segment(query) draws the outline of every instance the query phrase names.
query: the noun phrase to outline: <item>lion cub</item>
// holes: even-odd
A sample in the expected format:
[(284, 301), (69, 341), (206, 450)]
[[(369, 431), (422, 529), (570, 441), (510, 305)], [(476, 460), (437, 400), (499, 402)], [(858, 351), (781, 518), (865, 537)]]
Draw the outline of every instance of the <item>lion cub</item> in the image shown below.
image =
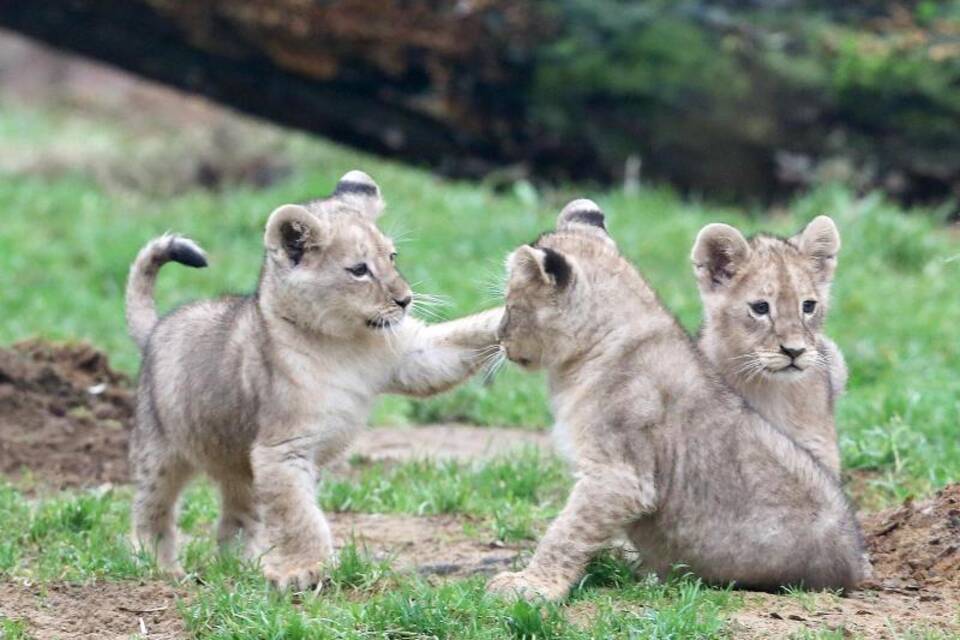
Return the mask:
[(157, 272), (168, 260), (199, 268), (207, 264), (202, 250), (187, 239), (166, 235), (147, 244), (132, 265), (127, 291), (127, 318), (130, 333), (143, 352), (136, 422), (131, 445), (131, 461), (137, 485), (133, 513), (135, 540), (154, 553), (161, 568), (178, 572), (175, 536), (175, 506), (178, 495), (195, 471), (206, 472), (219, 486), (223, 503), (217, 538), (224, 544), (245, 533), (247, 554), (261, 559), (265, 575), (277, 586), (304, 588), (317, 583), (333, 555), (331, 532), (315, 498), (318, 467), (344, 450), (364, 423), (378, 393), (430, 394), (443, 391), (464, 379), (480, 365), (483, 348), (494, 346), (502, 309), (428, 327), (407, 315), (412, 299), (411, 289), (396, 269), (394, 245), (374, 224), (384, 207), (378, 187), (366, 174), (352, 170), (341, 179), (331, 197), (304, 205), (284, 205), (272, 213), (265, 227), (263, 265), (255, 294), (194, 302), (158, 320), (152, 296)]
[(840, 244), (838, 229), (829, 217), (819, 215), (800, 234), (788, 239), (761, 234), (748, 241), (736, 228), (723, 224), (709, 224), (700, 231), (691, 253), (704, 308), (704, 320), (698, 345), (727, 381), (761, 415), (788, 434), (836, 476), (841, 475), (834, 416), (834, 401), (846, 386), (847, 368), (839, 348), (822, 333)]
[(499, 574), (487, 584), (492, 593), (560, 599), (578, 579), (593, 554), (625, 532), (648, 568), (664, 576), (678, 563), (710, 583), (768, 590), (798, 584), (812, 589), (853, 587), (861, 580), (863, 569), (859, 528), (839, 485), (789, 438), (754, 412), (722, 381), (637, 271), (623, 258), (605, 229), (603, 213), (588, 199), (570, 203), (558, 217), (557, 231), (542, 235), (533, 245), (520, 247), (508, 259), (507, 303), (499, 338), (508, 358), (525, 367), (546, 369), (558, 433), (575, 466), (577, 480), (565, 508), (545, 534), (526, 570)]

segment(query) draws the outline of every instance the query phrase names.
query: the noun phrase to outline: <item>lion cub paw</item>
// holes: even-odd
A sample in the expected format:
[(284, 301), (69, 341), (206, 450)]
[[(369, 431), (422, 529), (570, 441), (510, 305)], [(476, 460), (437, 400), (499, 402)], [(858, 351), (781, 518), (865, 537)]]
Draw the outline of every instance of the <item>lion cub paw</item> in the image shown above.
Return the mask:
[(561, 599), (566, 595), (567, 585), (553, 584), (533, 578), (522, 572), (502, 572), (491, 579), (487, 584), (486, 588), (488, 592), (511, 600), (523, 599), (528, 601), (541, 600), (553, 601)]
[(268, 581), (279, 590), (292, 590), (298, 592), (310, 590), (322, 584), (325, 572), (325, 565), (321, 563), (306, 564), (300, 565), (292, 565), (281, 567), (264, 567), (263, 572)]

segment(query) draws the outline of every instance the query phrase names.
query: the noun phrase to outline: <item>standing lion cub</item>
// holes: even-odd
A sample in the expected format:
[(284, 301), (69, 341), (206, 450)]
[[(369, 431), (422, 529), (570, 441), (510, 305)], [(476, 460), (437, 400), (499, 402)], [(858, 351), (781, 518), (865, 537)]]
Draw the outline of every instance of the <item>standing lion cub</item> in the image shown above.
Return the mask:
[(542, 235), (533, 245), (520, 247), (509, 257), (506, 308), (499, 336), (508, 358), (525, 367), (546, 369), (558, 434), (575, 467), (577, 480), (565, 507), (543, 536), (526, 570), (499, 574), (487, 584), (490, 591), (515, 597), (561, 599), (580, 577), (591, 556), (624, 531), (648, 568), (663, 576), (678, 564), (713, 584), (770, 590), (790, 584), (815, 589), (852, 587), (862, 579), (864, 569), (859, 527), (837, 482), (791, 439), (755, 413), (720, 379), (639, 273), (623, 258), (605, 228), (603, 215), (593, 202), (578, 199), (567, 206), (559, 217), (556, 231)]
[(395, 266), (395, 246), (374, 224), (384, 207), (378, 187), (366, 174), (353, 170), (341, 179), (331, 197), (304, 205), (284, 205), (273, 212), (266, 225), (263, 267), (255, 294), (194, 302), (158, 320), (152, 296), (157, 272), (169, 260), (195, 267), (206, 266), (204, 254), (191, 240), (167, 235), (148, 243), (132, 265), (127, 291), (127, 317), (130, 333), (143, 352), (136, 422), (131, 445), (131, 461), (137, 485), (133, 511), (135, 540), (155, 554), (161, 569), (178, 572), (174, 509), (179, 494), (194, 472), (204, 471), (219, 485), (222, 501), (218, 538), (224, 544), (243, 534), (248, 555), (261, 558), (265, 575), (277, 586), (304, 588), (316, 583), (333, 555), (331, 533), (314, 495), (318, 467), (343, 451), (364, 424), (375, 397), (381, 393), (430, 394), (447, 389), (467, 377), (479, 366), (483, 349), (494, 344), (501, 309), (428, 327), (407, 316), (413, 294)]
[(840, 350), (823, 332), (841, 238), (831, 218), (819, 215), (798, 236), (783, 238), (761, 234), (748, 241), (736, 228), (723, 224), (709, 224), (699, 232), (691, 256), (705, 312), (699, 345), (727, 381), (763, 417), (786, 432), (838, 478), (841, 472), (833, 409), (836, 396), (844, 390), (847, 376), (846, 366)]

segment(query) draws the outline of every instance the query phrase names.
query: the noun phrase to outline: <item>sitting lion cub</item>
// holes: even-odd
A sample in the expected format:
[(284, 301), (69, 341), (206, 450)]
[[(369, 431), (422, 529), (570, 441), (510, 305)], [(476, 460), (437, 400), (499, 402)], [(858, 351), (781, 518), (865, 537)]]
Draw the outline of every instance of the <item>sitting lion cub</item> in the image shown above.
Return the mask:
[(736, 228), (723, 224), (709, 224), (700, 231), (691, 253), (704, 308), (704, 319), (699, 345), (727, 381), (762, 416), (788, 434), (836, 476), (841, 474), (835, 427), (834, 400), (846, 385), (846, 366), (839, 348), (822, 333), (841, 239), (830, 217), (818, 216), (799, 235), (786, 239), (761, 234), (747, 241)]
[(175, 533), (176, 498), (195, 471), (205, 471), (219, 486), (223, 502), (218, 537), (224, 544), (245, 533), (247, 554), (262, 560), (265, 575), (277, 586), (304, 588), (317, 583), (333, 554), (330, 529), (316, 502), (317, 468), (344, 450), (364, 423), (375, 397), (381, 393), (430, 394), (445, 390), (467, 377), (480, 365), (483, 349), (495, 345), (501, 309), (429, 327), (407, 316), (413, 294), (395, 266), (396, 249), (374, 224), (384, 206), (378, 188), (366, 174), (355, 170), (342, 177), (331, 197), (301, 206), (285, 205), (273, 212), (266, 225), (264, 260), (256, 293), (191, 303), (158, 320), (152, 296), (157, 272), (168, 260), (199, 268), (207, 264), (202, 250), (187, 239), (166, 235), (147, 244), (132, 265), (127, 291), (127, 317), (130, 333), (143, 352), (136, 422), (131, 445), (131, 461), (137, 487), (133, 510), (136, 541), (156, 554), (160, 568), (178, 573)]
[(850, 588), (860, 581), (864, 570), (858, 526), (838, 483), (792, 441), (753, 411), (716, 374), (643, 278), (620, 253), (605, 229), (603, 215), (592, 201), (575, 200), (562, 211), (555, 232), (544, 234), (531, 246), (520, 247), (509, 257), (506, 308), (499, 337), (509, 359), (527, 368), (543, 367), (547, 373), (558, 432), (576, 468), (577, 480), (564, 510), (549, 527), (526, 570), (499, 574), (487, 584), (492, 593), (561, 599), (581, 575), (591, 556), (620, 534), (625, 532), (648, 568), (664, 576), (678, 563), (710, 583), (768, 590), (800, 584), (808, 588)]

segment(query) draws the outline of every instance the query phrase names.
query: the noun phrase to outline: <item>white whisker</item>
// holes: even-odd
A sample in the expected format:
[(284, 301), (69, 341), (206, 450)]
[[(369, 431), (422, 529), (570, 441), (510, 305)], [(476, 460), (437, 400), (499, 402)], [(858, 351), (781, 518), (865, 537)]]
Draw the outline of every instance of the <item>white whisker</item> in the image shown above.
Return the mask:
[(422, 318), (422, 319), (442, 322), (446, 320), (446, 318), (432, 309), (431, 307), (420, 304), (415, 300), (411, 304), (411, 311), (417, 316)]
[(497, 344), (497, 350), (486, 358), (484, 360), (484, 365), (486, 365), (486, 370), (482, 378), (482, 384), (486, 386), (492, 383), (496, 375), (503, 367), (507, 359), (505, 350)]
[(453, 304), (451, 299), (447, 296), (414, 292), (412, 295), (414, 301), (424, 305), (446, 307), (452, 306)]

